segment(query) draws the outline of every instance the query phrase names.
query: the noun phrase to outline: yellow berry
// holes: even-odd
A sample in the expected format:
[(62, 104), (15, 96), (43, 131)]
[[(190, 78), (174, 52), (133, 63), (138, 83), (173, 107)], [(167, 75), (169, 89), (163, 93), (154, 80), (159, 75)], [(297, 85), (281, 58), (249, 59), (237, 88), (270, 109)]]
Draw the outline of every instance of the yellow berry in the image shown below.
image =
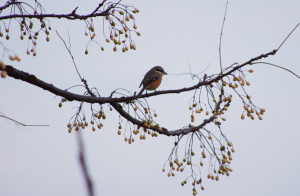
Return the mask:
[(201, 160), (200, 165), (203, 166), (203, 162)]
[(86, 56), (88, 54), (88, 50), (86, 50), (85, 52)]
[(254, 71), (251, 69), (248, 71), (251, 73)]
[(0, 62), (0, 69), (5, 70), (6, 69), (6, 65), (1, 61)]
[(13, 56), (9, 56), (9, 59), (13, 61), (15, 60), (15, 57)]
[(7, 76), (7, 72), (5, 71), (1, 71), (1, 76), (2, 78), (6, 78)]

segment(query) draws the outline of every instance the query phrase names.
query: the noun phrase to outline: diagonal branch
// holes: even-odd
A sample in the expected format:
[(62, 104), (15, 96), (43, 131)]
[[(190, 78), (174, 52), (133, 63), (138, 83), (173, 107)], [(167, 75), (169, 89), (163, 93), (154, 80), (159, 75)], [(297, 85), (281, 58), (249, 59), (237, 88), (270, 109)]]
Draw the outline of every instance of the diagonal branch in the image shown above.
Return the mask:
[[(121, 98), (98, 97), (88, 96), (84, 96), (68, 92), (61, 89), (57, 88), (51, 84), (49, 84), (40, 80), (34, 76), (16, 69), (11, 66), (7, 65), (6, 70), (9, 76), (18, 79), (22, 80), (39, 87), (45, 90), (47, 90), (58, 96), (66, 97), (70, 102), (71, 100), (82, 101), (92, 103), (109, 103), (125, 118), (131, 122), (142, 127), (148, 128), (144, 126), (144, 122), (138, 120), (133, 117), (123, 109), (121, 105), (114, 100), (119, 99), (123, 99)], [(155, 126), (150, 129), (164, 135), (170, 136), (183, 135), (199, 130), (207, 124), (213, 122), (214, 116), (209, 117), (211, 118), (206, 119), (199, 125), (195, 127), (191, 126), (191, 125), (187, 127), (171, 131), (168, 131), (168, 129), (164, 128), (159, 129), (159, 127)], [(222, 90), (217, 104), (214, 109), (219, 110), (222, 99), (223, 92)], [(134, 95), (131, 100), (135, 98)]]
[[(49, 91), (54, 94), (65, 98), (70, 101), (76, 100), (77, 101), (83, 101), (89, 103), (97, 103), (101, 104), (110, 103), (110, 104), (115, 103), (129, 102), (137, 98), (137, 96), (132, 96), (115, 98), (109, 97), (97, 97), (85, 96), (77, 94), (72, 93), (58, 88), (53, 85), (40, 80), (35, 76), (19, 70), (9, 65), (7, 65), (5, 70), (9, 76), (29, 83), (39, 87), (45, 90)], [(173, 90), (157, 91), (157, 92), (141, 95), (140, 99), (143, 98), (150, 97), (165, 94), (179, 93), (184, 92), (191, 91), (200, 87), (203, 86), (209, 85), (219, 80), (224, 77), (229, 75), (235, 71), (247, 65), (251, 64), (255, 61), (264, 58), (268, 57), (270, 55), (274, 55), (278, 50), (274, 50), (266, 54), (261, 55), (251, 59), (248, 61), (240, 65), (234, 67), (230, 70), (221, 74), (212, 79), (200, 81), (199, 83), (193, 86), (185, 88)]]

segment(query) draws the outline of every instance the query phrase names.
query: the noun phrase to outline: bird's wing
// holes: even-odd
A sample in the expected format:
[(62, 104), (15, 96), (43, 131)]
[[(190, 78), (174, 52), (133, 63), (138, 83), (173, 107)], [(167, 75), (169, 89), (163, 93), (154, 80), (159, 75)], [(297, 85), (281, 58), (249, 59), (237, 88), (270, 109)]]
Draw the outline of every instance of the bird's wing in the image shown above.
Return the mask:
[(148, 85), (156, 80), (158, 80), (160, 78), (160, 74), (159, 74), (155, 72), (153, 75), (153, 73), (149, 73), (149, 71), (145, 76), (142, 82), (143, 86), (147, 87)]

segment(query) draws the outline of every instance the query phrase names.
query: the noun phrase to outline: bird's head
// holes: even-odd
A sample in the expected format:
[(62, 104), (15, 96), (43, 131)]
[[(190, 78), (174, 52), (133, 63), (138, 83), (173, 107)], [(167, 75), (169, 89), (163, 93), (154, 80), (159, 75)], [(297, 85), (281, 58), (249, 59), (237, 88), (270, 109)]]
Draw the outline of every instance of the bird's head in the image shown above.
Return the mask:
[(160, 74), (161, 75), (167, 75), (167, 74), (161, 66), (156, 66), (151, 69), (153, 70)]

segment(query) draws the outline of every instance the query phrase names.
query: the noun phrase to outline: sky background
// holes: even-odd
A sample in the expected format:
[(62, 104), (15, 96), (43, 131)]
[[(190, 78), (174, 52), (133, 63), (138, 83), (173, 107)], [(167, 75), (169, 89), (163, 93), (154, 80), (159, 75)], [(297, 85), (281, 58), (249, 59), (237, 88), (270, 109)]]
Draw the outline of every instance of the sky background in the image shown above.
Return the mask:
[[(15, 51), (21, 58), (22, 62), (10, 62), (7, 56), (2, 57), (3, 61), (23, 71), (33, 74), (42, 80), (62, 89), (81, 84), (71, 59), (62, 42), (54, 31), (57, 30), (66, 41), (70, 32), (72, 51), (81, 74), (87, 80), (90, 87), (96, 87), (102, 96), (109, 96), (112, 91), (118, 88), (124, 88), (131, 92), (138, 91), (138, 87), (145, 73), (154, 66), (161, 65), (168, 74), (189, 73), (188, 61), (193, 74), (201, 72), (210, 64), (209, 68), (205, 71), (208, 75), (218, 73), (219, 69), (219, 57), (218, 52), (220, 33), (226, 4), (224, 0), (214, 1), (195, 0), (183, 1), (145, 1), (123, 0), (123, 4), (136, 6), (140, 11), (136, 16), (136, 24), (141, 36), (133, 36), (137, 47), (136, 51), (122, 53), (119, 47), (117, 52), (113, 52), (111, 43), (107, 45), (102, 35), (102, 18), (94, 18), (96, 38), (106, 49), (103, 53), (97, 44), (90, 44), (88, 56), (83, 53), (89, 40), (85, 35), (85, 23), (81, 21), (68, 21), (64, 19), (51, 19), (50, 43), (45, 41), (45, 35), (39, 35), (36, 57), (26, 55), (27, 41), (21, 41), (17, 23), (12, 21), (10, 29), (10, 40), (0, 39), (6, 47)], [(233, 101), (226, 115), (227, 121), (222, 123), (223, 131), (236, 150), (231, 166), (233, 170), (230, 177), (222, 176), (218, 182), (207, 179), (207, 167), (202, 167), (204, 192), (197, 188), (198, 195), (298, 195), (300, 191), (300, 173), (299, 114), (300, 80), (288, 72), (271, 66), (261, 64), (247, 67), (255, 72), (246, 75), (251, 84), (247, 91), (256, 105), (266, 109), (262, 121), (246, 119), (242, 121), (240, 117), (243, 110), (243, 105), (234, 92), (230, 92), (233, 96)], [(4, 118), (0, 118), (0, 195), (10, 196), (25, 195), (33, 196), (38, 195), (50, 196), (55, 195), (87, 195), (86, 189), (78, 159), (78, 150), (75, 132), (68, 134), (67, 125), (75, 110), (76, 102), (64, 103), (62, 108), (57, 107), (61, 98), (34, 86), (8, 77), (0, 80), (0, 113), (26, 124), (46, 124), (50, 127), (22, 127)], [(124, 141), (124, 136), (117, 136), (118, 126), (118, 115), (116, 111), (111, 112), (104, 106), (107, 116), (102, 129), (93, 132), (90, 125), (83, 132), (87, 162), (94, 185), (96, 195), (192, 195), (191, 180), (183, 187), (179, 184), (191, 173), (187, 170), (171, 178), (161, 171), (171, 151), (175, 138), (160, 135), (156, 138), (149, 137), (141, 142), (136, 136), (136, 142), (130, 145)], [(245, 1), (230, 0), (228, 6), (222, 41), (222, 66), (228, 66), (236, 62), (241, 64), (252, 58), (276, 49), (291, 31), (300, 21), (300, 1), (259, 0)], [(177, 95), (168, 95), (153, 97), (146, 100), (158, 115), (157, 122), (171, 130), (180, 128), (190, 123), (189, 101), (194, 92), (188, 92)], [(297, 29), (282, 47), (276, 55), (262, 60), (282, 66), (300, 74), (300, 29)], [(80, 1), (76, 0), (50, 1), (39, 1), (48, 13), (69, 13), (78, 5), (77, 14), (87, 14), (93, 11), (100, 1)], [(158, 89), (176, 89), (193, 85), (197, 82), (188, 75), (167, 75)], [(201, 123), (204, 116), (196, 116), (196, 123)], [(76, 89), (72, 92), (83, 93), (84, 89)], [(219, 132), (215, 127), (211, 125), (211, 131)], [(89, 105), (85, 104), (85, 110), (89, 111)], [(34, 0), (25, 2), (33, 4)], [(5, 5), (3, 0), (0, 6)], [(182, 159), (183, 153), (179, 154)]]

